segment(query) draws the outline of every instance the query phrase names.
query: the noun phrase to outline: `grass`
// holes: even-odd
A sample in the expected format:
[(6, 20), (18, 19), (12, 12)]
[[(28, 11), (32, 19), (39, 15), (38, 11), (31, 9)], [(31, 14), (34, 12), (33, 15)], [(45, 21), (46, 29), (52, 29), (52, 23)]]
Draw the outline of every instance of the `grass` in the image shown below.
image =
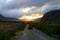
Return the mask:
[(22, 23), (16, 22), (17, 23), (13, 22), (0, 22), (0, 40), (8, 40), (12, 37), (15, 36), (15, 33), (24, 29), (25, 25), (26, 24)]
[[(15, 22), (0, 22), (0, 40), (8, 40), (12, 37), (16, 35), (14, 34), (19, 31), (22, 31), (25, 27), (26, 24), (25, 23)], [(45, 23), (31, 23), (29, 28), (32, 29), (34, 27), (39, 30), (41, 30), (47, 34), (52, 37), (58, 38), (60, 40), (60, 33), (59, 35), (60, 31), (60, 23), (55, 22), (57, 23), (52, 22), (52, 23), (47, 22)]]
[(47, 34), (52, 37), (54, 37), (60, 40), (59, 37), (60, 39), (60, 23), (55, 23), (51, 22), (53, 23), (36, 23), (30, 26), (37, 28), (35, 29), (41, 30)]

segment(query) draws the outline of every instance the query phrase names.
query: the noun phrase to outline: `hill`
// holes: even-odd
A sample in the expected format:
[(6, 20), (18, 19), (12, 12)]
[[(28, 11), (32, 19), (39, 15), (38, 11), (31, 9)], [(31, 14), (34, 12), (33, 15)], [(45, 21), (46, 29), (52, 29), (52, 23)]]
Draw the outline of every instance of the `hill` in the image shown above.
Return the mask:
[(60, 10), (53, 10), (48, 12), (43, 16), (43, 19), (42, 17), (41, 22), (60, 22)]
[(11, 18), (5, 17), (1, 15), (0, 16), (0, 21), (17, 21), (17, 19), (15, 18)]

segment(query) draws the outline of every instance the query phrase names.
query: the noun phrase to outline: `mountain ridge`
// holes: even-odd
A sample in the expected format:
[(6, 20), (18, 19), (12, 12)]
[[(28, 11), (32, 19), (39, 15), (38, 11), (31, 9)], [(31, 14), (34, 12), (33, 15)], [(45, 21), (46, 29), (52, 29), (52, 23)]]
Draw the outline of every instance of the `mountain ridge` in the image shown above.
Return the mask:
[(58, 22), (60, 19), (60, 10), (53, 10), (48, 12), (41, 18), (41, 22)]

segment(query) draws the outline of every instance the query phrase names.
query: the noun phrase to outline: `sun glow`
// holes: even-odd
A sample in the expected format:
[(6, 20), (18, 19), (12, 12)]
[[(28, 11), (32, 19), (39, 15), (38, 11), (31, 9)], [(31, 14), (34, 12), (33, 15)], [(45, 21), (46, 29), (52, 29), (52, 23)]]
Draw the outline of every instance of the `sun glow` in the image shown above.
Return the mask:
[(28, 13), (29, 10), (31, 10), (31, 8), (25, 8), (21, 10), (25, 13)]
[(25, 13), (30, 13), (28, 12), (35, 8), (37, 7), (33, 6), (31, 7), (21, 8), (21, 11)]
[(36, 14), (24, 15), (18, 18), (20, 20), (27, 22), (34, 21), (39, 18), (43, 17), (43, 14), (40, 14), (36, 13)]

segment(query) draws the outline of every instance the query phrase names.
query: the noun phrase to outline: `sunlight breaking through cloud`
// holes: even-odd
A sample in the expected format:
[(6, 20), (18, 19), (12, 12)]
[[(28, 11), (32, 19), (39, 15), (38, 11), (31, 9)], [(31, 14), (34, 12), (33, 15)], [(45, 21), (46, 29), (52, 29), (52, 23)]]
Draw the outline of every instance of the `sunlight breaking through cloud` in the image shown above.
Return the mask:
[(0, 15), (5, 16), (3, 17), (7, 17), (16, 18), (25, 14), (26, 13), (30, 14), (38, 12), (41, 13), (45, 13), (53, 9), (53, 10), (58, 9), (60, 9), (60, 0), (49, 0), (51, 1), (45, 0), (0, 0)]

